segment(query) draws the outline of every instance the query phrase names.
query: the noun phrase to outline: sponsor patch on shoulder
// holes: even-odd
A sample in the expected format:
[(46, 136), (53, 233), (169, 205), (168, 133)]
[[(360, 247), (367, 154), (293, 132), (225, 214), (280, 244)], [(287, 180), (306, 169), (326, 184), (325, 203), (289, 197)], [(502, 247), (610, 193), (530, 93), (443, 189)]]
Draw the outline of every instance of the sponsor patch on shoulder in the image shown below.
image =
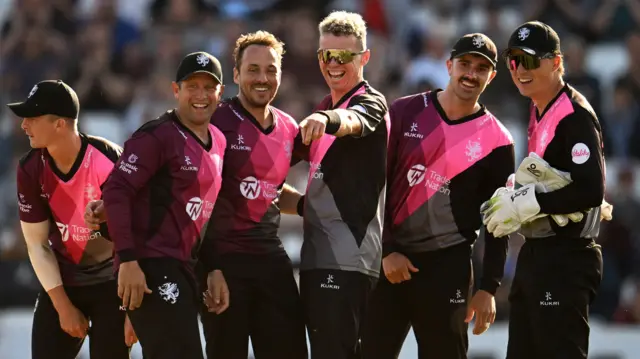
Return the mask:
[(583, 143), (576, 143), (573, 147), (571, 153), (572, 157), (572, 161), (577, 164), (582, 164), (586, 162), (590, 157), (590, 151), (588, 147)]
[(354, 110), (363, 113), (367, 114), (367, 111), (365, 107), (361, 105), (355, 105), (348, 108), (349, 109)]

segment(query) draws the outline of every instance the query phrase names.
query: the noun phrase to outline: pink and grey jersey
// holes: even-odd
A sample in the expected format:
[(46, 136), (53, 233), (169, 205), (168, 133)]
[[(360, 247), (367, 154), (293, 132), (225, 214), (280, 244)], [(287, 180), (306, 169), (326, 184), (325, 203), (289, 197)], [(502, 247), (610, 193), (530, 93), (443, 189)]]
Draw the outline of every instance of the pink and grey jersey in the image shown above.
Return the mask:
[(311, 146), (302, 146), (300, 135), (296, 140), (294, 150), (296, 158), (310, 161), (310, 170), (303, 211), (304, 240), (301, 252), (301, 269), (334, 269), (359, 272), (378, 277), (382, 252), (381, 244), (386, 180), (386, 157), (389, 129), (388, 109), (385, 97), (364, 81), (357, 85), (334, 105), (330, 96), (326, 97), (316, 109), (320, 110), (347, 109), (362, 122), (361, 136), (347, 136), (339, 138), (326, 134), (320, 139), (312, 142)]
[[(513, 138), (507, 129), (483, 106), (476, 113), (454, 121), (449, 119), (437, 99), (438, 90), (404, 97), (394, 101), (390, 108), (391, 128), (388, 157), (388, 183), (385, 219), (384, 250), (385, 254), (392, 252), (410, 253), (434, 251), (465, 243), (472, 244), (477, 238), (482, 225), (479, 209), (482, 203), (490, 198), (497, 188), (504, 186), (515, 167)], [(494, 293), (502, 276), (507, 247), (506, 238), (496, 239), (489, 233), (485, 233), (485, 263), (494, 263), (496, 268), (486, 268), (483, 277), (483, 286)]]
[(287, 255), (278, 236), (280, 217), (278, 200), (290, 167), (293, 144), (298, 132), (298, 125), (292, 117), (276, 108), (268, 107), (273, 119), (273, 125), (266, 129), (243, 107), (238, 98), (235, 97), (220, 104), (210, 121), (225, 135), (227, 144), (222, 175), (222, 187), (207, 232), (207, 237), (201, 252), (202, 260), (210, 270), (221, 264), (212, 262), (220, 259), (215, 257), (234, 253), (255, 254), (274, 254)]
[(125, 144), (122, 156), (104, 185), (103, 193), (110, 236), (114, 242), (118, 261), (125, 261), (160, 257), (176, 259), (188, 265), (193, 265), (221, 186), (221, 174), (226, 141), (223, 134), (211, 124), (208, 128), (209, 140), (207, 145), (180, 122), (175, 112), (171, 110), (137, 130)]
[(601, 127), (593, 109), (584, 97), (569, 85), (565, 86), (539, 115), (535, 107), (531, 105), (528, 150), (542, 157), (551, 167), (570, 173), (572, 182), (564, 188), (548, 193), (537, 193), (536, 197), (541, 209), (541, 213), (552, 214), (567, 214), (580, 211), (584, 212), (583, 221), (576, 223), (570, 221), (565, 227), (560, 227), (549, 217), (544, 217), (522, 227), (521, 233), (528, 238), (540, 238), (556, 236), (575, 238), (596, 238), (600, 227), (600, 205), (604, 199), (605, 177), (605, 163), (603, 155), (603, 144)]
[(81, 134), (81, 149), (70, 171), (66, 175), (58, 169), (46, 149), (34, 149), (27, 153), (20, 161), (17, 173), (17, 181), (20, 221), (34, 223), (50, 221), (49, 243), (55, 254), (59, 264), (63, 283), (70, 286), (95, 284), (113, 279), (113, 243), (102, 237), (99, 232), (93, 232), (85, 226), (84, 215), (87, 204), (92, 200), (101, 199), (101, 187), (111, 171), (122, 150), (119, 146), (101, 138)]

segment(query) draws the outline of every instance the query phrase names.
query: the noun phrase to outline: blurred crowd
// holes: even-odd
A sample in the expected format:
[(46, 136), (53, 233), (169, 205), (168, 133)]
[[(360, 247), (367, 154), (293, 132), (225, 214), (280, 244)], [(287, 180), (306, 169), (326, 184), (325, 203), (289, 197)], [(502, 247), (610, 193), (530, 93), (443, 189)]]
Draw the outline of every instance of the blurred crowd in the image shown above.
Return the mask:
[[(553, 26), (561, 36), (568, 81), (588, 98), (598, 115), (604, 130), (607, 159), (607, 198), (614, 206), (613, 221), (603, 223), (598, 241), (603, 246), (605, 267), (601, 291), (591, 315), (605, 322), (640, 324), (640, 184), (638, 180), (640, 156), (640, 0), (303, 0), (0, 0), (0, 102), (22, 101), (35, 83), (45, 79), (62, 79), (75, 89), (81, 101), (80, 130), (122, 143), (133, 130), (175, 105), (170, 85), (179, 61), (188, 51), (205, 50), (220, 58), (224, 68), (225, 98), (238, 94), (234, 83), (232, 50), (238, 35), (264, 28), (286, 42), (282, 82), (275, 104), (301, 121), (328, 91), (317, 64), (317, 24), (330, 10), (339, 9), (361, 12), (368, 24), (368, 45), (372, 53), (364, 78), (386, 95), (388, 102), (407, 94), (446, 87), (449, 79), (445, 63), (454, 40), (468, 32), (485, 32), (503, 49), (512, 30), (524, 21), (539, 19)], [(15, 186), (15, 168), (21, 156), (30, 148), (18, 121), (3, 105), (0, 109), (0, 283), (0, 308), (32, 305), (37, 283), (29, 264), (19, 225)], [(498, 64), (498, 74), (480, 100), (510, 129), (517, 143), (518, 160), (526, 155), (527, 102), (513, 85), (504, 63)], [(507, 294), (521, 240), (513, 237), (503, 285), (497, 296), (499, 320), (507, 319)], [(299, 222), (283, 218), (282, 237), (301, 241)], [(293, 183), (304, 185), (304, 167), (296, 167), (290, 176)], [(481, 267), (482, 240), (476, 247), (476, 271)]]

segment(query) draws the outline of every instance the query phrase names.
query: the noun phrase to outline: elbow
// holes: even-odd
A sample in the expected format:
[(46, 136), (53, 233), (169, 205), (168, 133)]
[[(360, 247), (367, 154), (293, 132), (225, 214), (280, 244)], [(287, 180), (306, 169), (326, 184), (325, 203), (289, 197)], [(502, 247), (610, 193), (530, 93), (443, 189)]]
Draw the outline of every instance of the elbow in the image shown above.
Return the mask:
[(112, 182), (111, 180), (107, 180), (103, 185), (101, 191), (102, 189), (101, 197), (105, 204), (105, 207), (108, 202), (111, 202), (114, 190), (114, 186), (112, 186)]
[(108, 180), (104, 185), (102, 192), (102, 198), (104, 202), (105, 210), (108, 212), (115, 205), (127, 203), (131, 197), (132, 193), (129, 193), (129, 188), (126, 184), (117, 182), (112, 180)]
[(593, 208), (600, 207), (604, 199), (604, 185), (601, 183), (595, 187), (593, 190), (589, 191), (585, 191), (585, 196), (588, 203), (587, 202), (587, 207), (589, 208)]
[(576, 198), (575, 203), (579, 203), (581, 210), (585, 210), (593, 208), (600, 207), (603, 201), (604, 197), (604, 184), (601, 182), (597, 183), (589, 183), (589, 185), (580, 186), (578, 192), (578, 198)]

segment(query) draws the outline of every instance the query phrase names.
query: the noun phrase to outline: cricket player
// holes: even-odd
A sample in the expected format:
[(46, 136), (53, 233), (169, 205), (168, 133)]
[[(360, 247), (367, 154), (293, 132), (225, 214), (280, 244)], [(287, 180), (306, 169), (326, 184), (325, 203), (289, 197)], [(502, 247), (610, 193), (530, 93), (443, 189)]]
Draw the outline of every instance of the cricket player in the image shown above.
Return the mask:
[[(483, 220), (490, 232), (504, 234), (519, 231), (527, 239), (520, 251), (510, 297), (509, 339), (507, 359), (543, 358), (572, 359), (587, 358), (589, 347), (588, 307), (598, 291), (602, 274), (602, 256), (600, 246), (594, 242), (599, 232), (605, 184), (605, 170), (601, 127), (592, 107), (582, 95), (563, 80), (564, 67), (559, 37), (553, 29), (544, 23), (533, 21), (521, 25), (512, 34), (504, 54), (512, 79), (522, 95), (532, 100), (528, 149), (531, 154), (527, 160), (537, 161), (535, 168), (521, 166), (516, 174), (530, 170), (540, 176), (560, 177), (570, 182), (552, 191), (543, 191), (533, 183), (523, 184), (518, 190), (499, 189), (491, 199), (482, 206)], [(558, 215), (567, 216), (571, 219), (563, 223), (556, 220)]]
[[(279, 206), (280, 193), (284, 190), (296, 190), (283, 185), (289, 171), (294, 140), (299, 132), (297, 123), (290, 115), (270, 105), (280, 87), (282, 58), (285, 45), (265, 30), (243, 35), (237, 40), (235, 50), (234, 82), (240, 86), (238, 95), (222, 103), (213, 115), (211, 122), (223, 133), (227, 141), (222, 176), (222, 185), (201, 250), (201, 264), (206, 268), (202, 280), (208, 310), (204, 310), (201, 316), (206, 342), (206, 350), (208, 359), (247, 359), (249, 336), (257, 359), (307, 359), (307, 339), (301, 302), (291, 262), (278, 235), (281, 212)], [(296, 214), (295, 208), (288, 214)]]
[(129, 359), (129, 346), (135, 342), (135, 336), (117, 295), (117, 284), (113, 274), (113, 244), (97, 232), (93, 233), (84, 223), (83, 216), (87, 203), (101, 196), (101, 188), (122, 151), (120, 147), (104, 139), (80, 133), (77, 126), (80, 105), (75, 91), (61, 80), (46, 80), (35, 85), (24, 102), (9, 104), (9, 108), (19, 117), (23, 118), (22, 127), (28, 137), (32, 148), (20, 161), (17, 172), (17, 186), (20, 221), (30, 260), (42, 287), (36, 303), (31, 336), (32, 359), (76, 359), (86, 336), (90, 338), (90, 358), (95, 359)]
[(294, 162), (301, 159), (309, 162), (311, 166), (306, 194), (298, 201), (282, 200), (287, 203), (297, 203), (296, 209), (286, 207), (287, 211), (298, 209), (299, 214), (303, 215), (304, 240), (301, 252), (300, 290), (308, 327), (312, 359), (335, 359), (352, 358), (360, 352), (359, 344), (367, 303), (379, 275), (382, 250), (381, 246), (386, 178), (386, 156), (389, 131), (388, 108), (384, 96), (369, 85), (363, 76), (363, 69), (371, 55), (366, 43), (366, 24), (359, 14), (338, 11), (330, 14), (318, 25), (320, 34), (318, 56), (320, 69), (330, 90), (315, 112), (300, 122), (300, 135), (295, 146)]
[(497, 118), (478, 102), (480, 95), (496, 75), (497, 49), (493, 41), (484, 34), (474, 33), (463, 36), (456, 42), (446, 63), (451, 78), (446, 89), (424, 92), (397, 99), (390, 107), (391, 130), (388, 154), (388, 181), (382, 268), (385, 275), (381, 276), (371, 301), (363, 338), (364, 359), (385, 359), (398, 358), (408, 331), (412, 326), (418, 345), (418, 358), (467, 359), (468, 341), (468, 323), (476, 316), (473, 334), (482, 334), (495, 320), (495, 294), (501, 282), (507, 253), (507, 236), (498, 238), (484, 231), (485, 249), (480, 284), (470, 303), (473, 278), (471, 260), (472, 248), (483, 226), (477, 208), (499, 188), (503, 187), (514, 170), (514, 146), (512, 136)]
[(123, 154), (105, 184), (103, 190), (104, 210), (110, 236), (114, 243), (117, 256), (118, 293), (136, 331), (146, 359), (204, 358), (197, 316), (202, 297), (198, 289), (194, 269), (197, 254), (220, 189), (222, 166), (226, 143), (224, 135), (209, 122), (220, 101), (223, 91), (221, 64), (216, 58), (206, 52), (196, 52), (188, 55), (181, 61), (172, 88), (177, 101), (177, 108), (169, 111), (138, 129), (125, 144)]

